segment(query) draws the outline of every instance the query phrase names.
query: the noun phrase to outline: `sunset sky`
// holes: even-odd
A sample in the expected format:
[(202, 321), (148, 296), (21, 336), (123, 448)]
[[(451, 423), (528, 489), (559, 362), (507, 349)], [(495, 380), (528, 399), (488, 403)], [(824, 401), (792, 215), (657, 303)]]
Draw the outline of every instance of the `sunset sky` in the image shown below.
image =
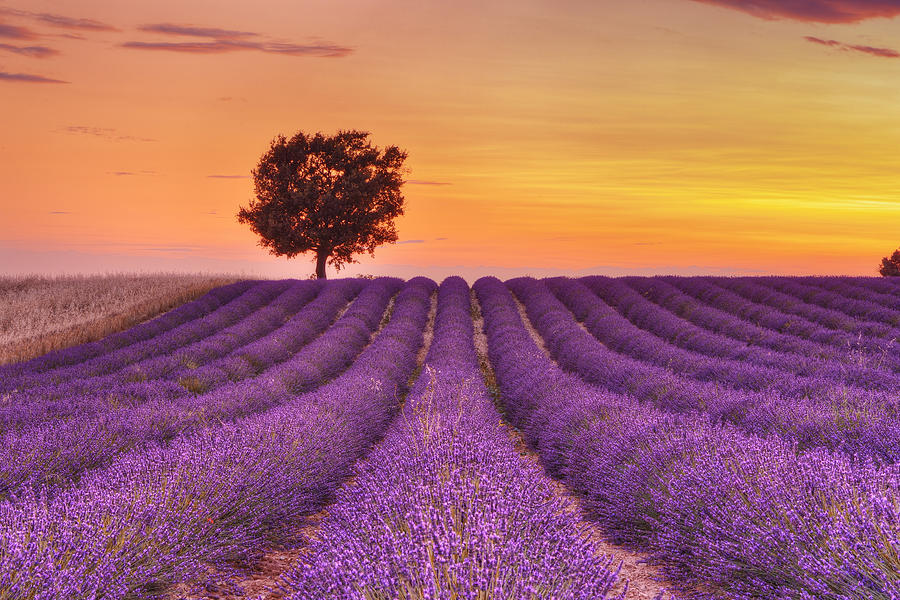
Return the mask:
[(342, 273), (448, 276), (609, 273), (875, 274), (880, 260), (900, 245), (900, 0), (628, 0), (383, 0), (159, 0), (139, 3), (109, 0), (0, 2), (0, 272), (199, 270), (302, 277), (312, 271), (311, 260), (274, 258), (256, 246), (256, 236), (234, 216), (253, 194), (250, 171), (275, 135), (346, 129), (370, 130), (375, 145), (395, 144), (409, 152), (406, 215), (398, 221), (400, 240)]

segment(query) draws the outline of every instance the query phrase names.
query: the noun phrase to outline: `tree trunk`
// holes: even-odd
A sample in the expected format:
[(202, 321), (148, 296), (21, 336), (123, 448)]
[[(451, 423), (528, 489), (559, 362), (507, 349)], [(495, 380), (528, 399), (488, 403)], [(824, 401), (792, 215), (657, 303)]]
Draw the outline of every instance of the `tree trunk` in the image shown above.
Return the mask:
[(324, 250), (318, 250), (317, 253), (316, 269), (316, 273), (317, 279), (326, 279), (326, 273), (325, 268), (327, 259), (329, 254)]

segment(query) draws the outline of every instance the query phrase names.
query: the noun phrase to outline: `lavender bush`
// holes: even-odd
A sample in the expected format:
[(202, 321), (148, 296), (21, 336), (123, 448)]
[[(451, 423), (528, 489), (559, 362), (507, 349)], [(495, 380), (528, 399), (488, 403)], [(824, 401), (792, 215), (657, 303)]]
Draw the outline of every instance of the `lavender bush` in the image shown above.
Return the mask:
[(468, 287), (460, 278), (449, 278), (441, 284), (433, 341), (426, 360), (426, 370), (417, 381), (401, 412), (382, 442), (358, 468), (355, 483), (342, 490), (302, 564), (287, 576), (285, 584), (290, 599), (405, 599), (436, 598), (481, 599), (604, 599), (616, 575), (607, 558), (600, 556), (582, 532), (583, 527), (552, 492), (537, 467), (524, 462), (515, 450), (483, 383), (474, 346)]

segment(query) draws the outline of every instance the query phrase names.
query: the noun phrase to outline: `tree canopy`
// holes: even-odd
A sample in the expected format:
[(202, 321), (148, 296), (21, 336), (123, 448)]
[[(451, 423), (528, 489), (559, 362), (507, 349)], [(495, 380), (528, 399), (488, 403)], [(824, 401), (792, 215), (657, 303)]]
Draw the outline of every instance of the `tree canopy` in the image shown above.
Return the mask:
[(256, 197), (249, 206), (239, 208), (238, 221), (249, 225), (261, 238), (259, 244), (274, 254), (290, 257), (309, 252), (316, 254), (316, 276), (324, 279), (326, 261), (337, 269), (348, 263), (355, 262), (354, 255), (364, 252), (374, 255), (375, 247), (397, 241), (394, 219), (404, 213), (404, 199), (401, 192), (405, 170), (402, 166), (408, 154), (394, 145), (381, 149), (370, 144), (368, 131), (347, 130), (331, 136), (298, 132), (288, 140), (282, 135), (277, 136), (252, 172)]
[(892, 276), (900, 276), (900, 248), (897, 248), (890, 257), (885, 257), (882, 259), (882, 263), (879, 269), (880, 274), (885, 277)]

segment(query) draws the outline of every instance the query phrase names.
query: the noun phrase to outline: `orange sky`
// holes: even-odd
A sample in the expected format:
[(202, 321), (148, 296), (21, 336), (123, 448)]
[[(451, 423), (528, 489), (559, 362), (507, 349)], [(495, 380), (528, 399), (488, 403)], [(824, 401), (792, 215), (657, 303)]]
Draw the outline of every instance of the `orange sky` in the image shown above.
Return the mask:
[(383, 247), (345, 273), (504, 275), (566, 273), (840, 273), (874, 275), (880, 259), (900, 244), (900, 1), (590, 0), (425, 1), (165, 0), (150, 2), (35, 0), (0, 3), (0, 203), (0, 271), (225, 270), (254, 274), (306, 276), (310, 262), (269, 257), (234, 214), (253, 194), (249, 173), (276, 133), (364, 128), (378, 145), (396, 144), (409, 152), (406, 214), (398, 223), (401, 243)]

